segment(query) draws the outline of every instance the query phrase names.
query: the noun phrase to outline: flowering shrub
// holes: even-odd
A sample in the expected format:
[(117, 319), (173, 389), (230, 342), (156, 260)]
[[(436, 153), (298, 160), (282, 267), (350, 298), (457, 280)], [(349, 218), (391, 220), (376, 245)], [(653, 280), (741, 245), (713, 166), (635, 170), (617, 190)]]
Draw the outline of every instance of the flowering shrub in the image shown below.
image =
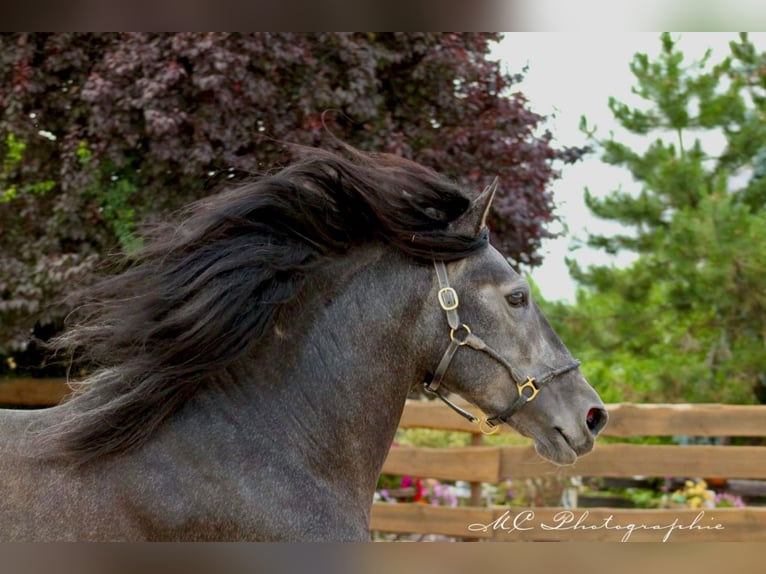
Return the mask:
[(724, 507), (744, 507), (745, 504), (741, 497), (724, 492), (716, 494), (714, 501), (715, 507), (719, 508)]
[[(382, 475), (379, 480), (374, 500), (393, 503), (402, 502), (412, 502), (437, 506), (455, 507), (461, 505), (469, 505), (471, 494), (470, 484), (462, 481), (451, 482), (442, 482), (432, 478), (424, 479), (407, 476), (398, 477), (389, 475)], [(556, 506), (561, 503), (564, 490), (572, 487), (572, 479), (557, 477), (546, 477), (513, 481), (510, 477), (497, 484), (481, 483), (481, 504), (488, 506), (502, 505), (527, 507)]]
[(378, 488), (375, 494), (374, 500), (394, 503), (403, 502), (412, 502), (437, 506), (444, 506), (455, 507), (459, 505), (460, 499), (467, 499), (470, 495), (469, 489), (456, 484), (443, 483), (435, 479), (425, 479), (403, 476), (398, 479), (391, 477), (381, 477)]
[[(681, 488), (673, 489), (674, 480), (671, 476), (663, 479), (656, 478), (644, 480), (646, 487), (637, 486), (604, 488), (602, 479), (589, 479), (580, 490), (581, 506), (626, 506), (622, 502), (637, 508), (657, 508), (688, 507), (694, 509), (730, 507), (741, 507), (746, 506), (741, 497), (724, 492), (717, 492), (703, 479), (686, 480)], [(591, 504), (584, 504), (587, 498)], [(600, 504), (592, 504), (595, 499)]]
[(426, 495), (431, 505), (438, 506), (445, 506), (454, 507), (458, 506), (460, 490), (454, 485), (440, 482), (434, 479), (430, 479), (426, 481), (427, 494)]
[[(481, 506), (513, 506), (520, 507), (563, 506), (567, 507), (578, 506), (576, 498), (569, 500), (565, 494), (573, 489), (586, 493), (621, 496), (630, 501), (638, 508), (656, 508), (685, 507), (696, 509), (734, 507), (740, 508), (746, 506), (741, 497), (725, 492), (716, 492), (710, 488), (705, 480), (686, 480), (683, 486), (671, 493), (669, 487), (670, 479), (665, 479), (665, 485), (657, 489), (649, 488), (600, 489), (594, 485), (582, 487), (574, 480), (561, 477), (547, 477), (514, 481), (510, 477), (497, 484), (481, 483)], [(379, 481), (378, 488), (374, 496), (374, 501), (395, 503), (404, 502), (451, 507), (470, 505), (471, 492), (469, 483), (459, 481), (453, 483), (407, 476), (397, 477), (384, 474)], [(614, 506), (614, 501), (610, 501), (605, 506)]]
[(696, 481), (686, 480), (683, 488), (675, 491), (670, 497), (671, 501), (688, 506), (691, 508), (714, 507), (715, 494), (713, 490), (708, 489), (705, 480), (700, 480)]
[(740, 497), (726, 493), (717, 493), (713, 490), (708, 488), (706, 481), (701, 479), (696, 481), (690, 480), (686, 480), (683, 488), (674, 491), (670, 498), (671, 502), (684, 505), (694, 509), (724, 507), (743, 507), (745, 504)]

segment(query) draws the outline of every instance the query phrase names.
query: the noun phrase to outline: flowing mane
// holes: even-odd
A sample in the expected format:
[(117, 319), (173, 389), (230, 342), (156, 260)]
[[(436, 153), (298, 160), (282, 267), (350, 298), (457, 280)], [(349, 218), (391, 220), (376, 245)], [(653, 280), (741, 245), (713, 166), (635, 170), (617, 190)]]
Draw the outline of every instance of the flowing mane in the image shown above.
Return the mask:
[(311, 271), (330, 258), (338, 258), (356, 246), (371, 242), (385, 242), (416, 258), (449, 260), (465, 257), (487, 244), (486, 233), (477, 238), (457, 234), (448, 226), (467, 210), (471, 200), (453, 183), (419, 164), (392, 155), (364, 153), (346, 146), (341, 153), (299, 147), (298, 160), (280, 171), (232, 188), (188, 206), (178, 221), (160, 226), (148, 235), (145, 247), (125, 271), (92, 287), (73, 327), (53, 344), (97, 369), (79, 385), (79, 392), (73, 400), (73, 416), (44, 431), (43, 438), (53, 456), (81, 463), (100, 456), (138, 446), (203, 385), (215, 378), (217, 373), (244, 356), (268, 332), (281, 305), (297, 296)]

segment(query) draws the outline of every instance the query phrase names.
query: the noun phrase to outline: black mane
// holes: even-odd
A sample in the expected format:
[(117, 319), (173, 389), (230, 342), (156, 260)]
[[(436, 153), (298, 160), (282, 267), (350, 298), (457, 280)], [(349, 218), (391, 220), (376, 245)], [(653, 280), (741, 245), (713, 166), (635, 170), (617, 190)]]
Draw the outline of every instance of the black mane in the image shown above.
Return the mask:
[(418, 259), (462, 259), (486, 244), (486, 236), (472, 237), (456, 234), (448, 225), (466, 211), (471, 201), (456, 185), (417, 163), (387, 154), (368, 154), (346, 147), (343, 154), (301, 147), (298, 160), (280, 171), (189, 205), (180, 221), (153, 230), (144, 248), (127, 270), (96, 285), (88, 294), (89, 303), (81, 306), (79, 323), (55, 342), (55, 348), (67, 350), (98, 369), (81, 384), (80, 394), (73, 399), (76, 415), (46, 432), (45, 440), (54, 445), (54, 455), (79, 462), (139, 445), (215, 373), (243, 356), (268, 332), (278, 307), (298, 294), (306, 277), (327, 258), (334, 258), (363, 243), (378, 241), (390, 244)]

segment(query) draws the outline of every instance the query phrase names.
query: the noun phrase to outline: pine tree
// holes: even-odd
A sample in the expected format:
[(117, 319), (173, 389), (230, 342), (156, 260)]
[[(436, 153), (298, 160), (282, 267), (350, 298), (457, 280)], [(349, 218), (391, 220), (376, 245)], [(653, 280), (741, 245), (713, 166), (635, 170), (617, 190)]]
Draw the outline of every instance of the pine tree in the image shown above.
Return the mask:
[[(583, 269), (571, 260), (570, 271), (583, 288), (574, 308), (557, 307), (565, 337), (568, 330), (591, 362), (589, 373), (595, 384), (612, 400), (748, 402), (766, 398), (766, 210), (766, 53), (758, 52), (746, 34), (730, 44), (730, 55), (713, 65), (710, 51), (699, 61), (686, 64), (679, 40), (663, 33), (659, 58), (653, 60), (639, 52), (630, 65), (637, 82), (633, 91), (647, 102), (642, 110), (610, 98), (609, 106), (617, 122), (633, 135), (654, 137), (643, 152), (613, 138), (594, 139), (606, 163), (627, 169), (641, 189), (637, 194), (616, 190), (601, 199), (586, 190), (586, 203), (597, 217), (622, 223), (626, 232), (612, 236), (590, 235), (588, 243), (611, 254), (626, 249), (639, 257), (627, 270), (604, 266)], [(711, 147), (711, 133), (724, 143), (720, 152)]]

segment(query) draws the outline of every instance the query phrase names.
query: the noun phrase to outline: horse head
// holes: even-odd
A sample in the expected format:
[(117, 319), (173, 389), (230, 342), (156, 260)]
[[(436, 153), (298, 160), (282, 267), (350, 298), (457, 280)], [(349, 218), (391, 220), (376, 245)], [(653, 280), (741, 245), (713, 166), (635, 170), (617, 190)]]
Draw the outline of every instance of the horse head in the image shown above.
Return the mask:
[[(607, 413), (601, 400), (579, 370), (579, 366), (533, 299), (529, 285), (494, 247), (488, 246), (478, 253), (451, 263), (435, 262), (433, 295), (432, 320), (450, 336), (444, 338), (443, 353), (426, 380), (424, 389), (436, 394), (460, 414), (481, 425), (484, 432), (491, 433), (499, 424), (506, 423), (534, 441), (537, 453), (556, 464), (570, 464), (593, 448), (595, 437), (607, 422)], [(476, 235), (483, 233), (497, 184), (496, 179), (452, 225), (456, 232)], [(458, 407), (446, 398), (444, 389), (456, 393), (486, 413), (486, 418), (482, 420)]]

